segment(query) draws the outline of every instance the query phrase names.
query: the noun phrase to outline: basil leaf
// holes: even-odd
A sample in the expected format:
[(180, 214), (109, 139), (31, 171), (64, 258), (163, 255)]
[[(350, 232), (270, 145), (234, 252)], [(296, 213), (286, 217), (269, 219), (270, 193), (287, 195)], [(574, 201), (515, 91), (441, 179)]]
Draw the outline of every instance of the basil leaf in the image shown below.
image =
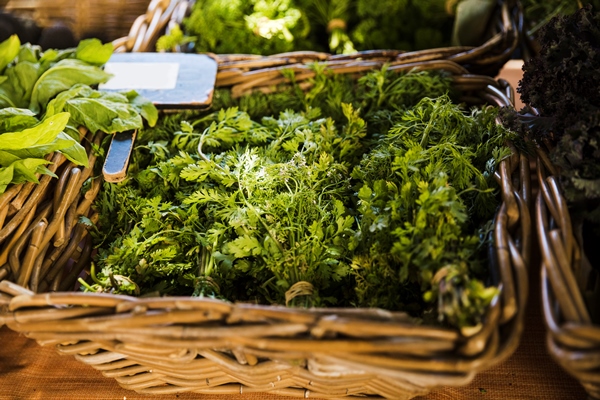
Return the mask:
[(20, 150), (42, 145), (51, 143), (65, 127), (70, 117), (68, 113), (60, 113), (45, 119), (38, 124), (30, 128), (17, 132), (11, 132), (0, 135), (0, 150)]
[(122, 94), (126, 96), (130, 103), (141, 115), (148, 123), (149, 127), (154, 127), (158, 119), (158, 111), (154, 105), (151, 101), (144, 97), (139, 95), (136, 91), (133, 90)]
[(42, 74), (34, 86), (31, 97), (29, 108), (35, 112), (42, 111), (50, 99), (62, 92), (69, 89), (76, 84), (95, 85), (106, 81), (112, 76), (98, 67), (90, 65), (80, 60), (72, 59), (66, 59), (60, 61), (52, 67)]
[(103, 45), (99, 39), (87, 39), (80, 42), (75, 52), (75, 57), (78, 59), (94, 65), (102, 65), (106, 63), (112, 55), (114, 48), (111, 42)]
[(68, 147), (64, 147), (59, 150), (67, 159), (75, 163), (84, 167), (88, 167), (89, 166), (87, 153), (82, 145), (78, 141), (73, 139), (72, 137), (62, 131), (57, 138), (62, 142), (67, 141), (72, 144)]
[[(127, 97), (118, 93), (96, 91), (84, 85), (75, 85), (74, 87), (60, 94), (49, 103), (47, 114), (51, 114), (63, 111), (69, 112), (71, 116), (71, 124), (75, 126), (83, 125), (92, 132), (101, 131), (109, 133), (120, 132), (141, 128), (143, 124), (142, 119), (134, 105), (130, 104)], [(144, 103), (141, 99), (137, 103)]]
[(18, 56), (18, 63), (24, 62), (28, 62), (35, 63), (39, 62), (41, 48), (38, 46), (34, 46), (29, 43), (25, 43), (27, 44), (22, 45), (19, 51)]
[(7, 186), (11, 183), (14, 173), (14, 169), (13, 165), (11, 165), (5, 168), (0, 168), (0, 194), (5, 192)]
[(13, 177), (11, 183), (16, 184), (25, 182), (29, 182), (40, 183), (36, 175), (39, 166), (45, 165), (51, 162), (42, 158), (28, 158), (26, 159), (22, 159), (15, 162), (12, 165), (14, 169)]
[(39, 63), (34, 63), (27, 61), (23, 62), (20, 62), (13, 67), (7, 70), (7, 75), (12, 84), (14, 95), (21, 100), (19, 105), (24, 107), (28, 106), (34, 86), (43, 72)]
[(12, 35), (6, 40), (0, 43), (0, 72), (4, 70), (8, 64), (14, 60), (19, 53), (20, 47), (20, 41), (17, 35)]
[(33, 126), (39, 122), (34, 113), (28, 109), (16, 108), (11, 107), (0, 109), (0, 134), (7, 132), (22, 130)]

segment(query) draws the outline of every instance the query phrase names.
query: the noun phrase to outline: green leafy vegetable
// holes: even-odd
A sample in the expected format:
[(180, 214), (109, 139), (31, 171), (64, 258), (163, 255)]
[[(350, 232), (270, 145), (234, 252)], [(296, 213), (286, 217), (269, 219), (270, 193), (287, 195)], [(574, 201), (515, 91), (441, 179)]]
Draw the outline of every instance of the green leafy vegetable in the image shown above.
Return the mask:
[(20, 41), (17, 35), (12, 35), (6, 40), (0, 44), (0, 73), (4, 70), (7, 65), (13, 61), (18, 54), (20, 49)]
[(305, 94), (293, 86), (270, 97), (257, 92), (236, 102), (223, 91), (216, 93), (216, 112), (199, 116), (171, 116), (160, 121), (154, 129), (141, 129), (125, 183), (105, 185), (96, 203), (101, 218), (93, 234), (98, 253), (93, 281), (84, 285), (87, 290), (137, 294), (154, 293), (212, 296), (231, 300), (306, 306), (363, 306), (405, 310), (422, 317), (433, 313), (441, 323), (460, 327), (477, 325), (498, 289), (484, 285), (485, 256), (489, 242), (490, 219), (497, 206), (493, 174), (496, 163), (511, 153), (502, 143), (515, 137), (495, 123), (496, 109), (465, 110), (450, 102), (449, 80), (440, 74), (422, 72), (396, 75), (386, 70), (372, 72), (357, 82), (338, 76), (330, 76), (317, 65), (312, 89)]
[(38, 174), (52, 174), (46, 167), (48, 155), (56, 151), (61, 153), (69, 160), (79, 165), (88, 166), (88, 156), (84, 148), (79, 144), (80, 135), (76, 128), (82, 126), (95, 131), (116, 132), (141, 128), (143, 124), (142, 117), (146, 118), (149, 124), (154, 125), (157, 119), (157, 111), (151, 103), (134, 92), (124, 94), (99, 92), (87, 86), (105, 81), (110, 76), (101, 69), (101, 64), (107, 61), (112, 52), (112, 44), (103, 45), (96, 39), (82, 41), (77, 48), (58, 51), (50, 49), (42, 53), (39, 47), (26, 44), (21, 46), (16, 36), (0, 44), (0, 63), (4, 74), (0, 80), (0, 193), (4, 192), (8, 185), (27, 181), (38, 183)]
[(361, 0), (235, 0), (209, 0), (195, 3), (190, 16), (184, 22), (183, 31), (178, 27), (158, 40), (158, 50), (172, 50), (176, 47), (193, 41), (197, 52), (272, 54), (300, 50), (309, 50), (348, 54), (361, 50), (384, 49), (416, 50), (448, 46), (454, 33), (454, 45), (481, 45), (488, 36), (488, 26), (497, 4), (496, 0), (387, 0), (383, 1)]
[(0, 134), (10, 131), (15, 131), (30, 127), (38, 123), (38, 120), (33, 112), (27, 109), (9, 108), (0, 109)]
[(109, 79), (111, 75), (96, 67), (79, 60), (70, 59), (66, 59), (60, 61), (55, 65), (43, 73), (36, 82), (31, 93), (31, 100), (29, 108), (36, 112), (44, 110), (44, 106), (51, 99), (58, 94), (69, 89), (77, 84), (93, 85), (105, 82)]
[(99, 66), (103, 65), (108, 61), (112, 54), (114, 49), (112, 43), (103, 44), (97, 39), (87, 39), (80, 41), (75, 51), (75, 57), (80, 60), (90, 64)]

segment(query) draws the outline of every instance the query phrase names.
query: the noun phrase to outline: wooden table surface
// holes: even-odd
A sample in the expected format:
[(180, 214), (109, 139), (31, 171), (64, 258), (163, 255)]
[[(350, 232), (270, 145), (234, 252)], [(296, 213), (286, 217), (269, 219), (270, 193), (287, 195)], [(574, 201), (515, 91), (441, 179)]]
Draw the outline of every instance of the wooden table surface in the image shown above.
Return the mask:
[[(510, 400), (542, 399), (547, 400), (585, 400), (586, 395), (581, 386), (569, 376), (551, 359), (546, 350), (546, 333), (541, 311), (539, 281), (539, 266), (534, 263), (530, 271), (530, 292), (526, 318), (526, 325), (520, 345), (515, 354), (505, 362), (476, 376), (469, 385), (458, 388), (441, 387), (426, 395), (418, 400), (465, 399)], [(88, 400), (111, 399), (144, 399), (149, 397), (120, 388), (114, 379), (105, 378), (100, 372), (69, 357), (59, 355), (53, 348), (41, 347), (37, 343), (3, 327), (0, 331), (0, 400), (43, 399), (84, 399)], [(164, 399), (240, 400), (245, 399), (285, 400), (290, 398), (267, 394), (244, 394), (232, 396), (205, 395), (190, 393), (184, 393), (177, 395), (154, 397)], [(512, 62), (500, 75), (515, 85), (521, 75), (519, 62)]]

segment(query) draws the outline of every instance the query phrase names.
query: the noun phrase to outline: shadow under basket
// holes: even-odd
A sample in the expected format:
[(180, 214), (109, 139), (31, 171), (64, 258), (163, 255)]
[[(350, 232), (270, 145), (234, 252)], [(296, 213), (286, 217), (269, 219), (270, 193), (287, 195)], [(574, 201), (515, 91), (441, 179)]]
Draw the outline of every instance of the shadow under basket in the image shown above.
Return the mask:
[(598, 296), (600, 292), (598, 275), (584, 254), (581, 225), (572, 219), (567, 203), (559, 187), (558, 174), (544, 150), (538, 149), (538, 180), (540, 184), (540, 190), (536, 200), (535, 219), (542, 258), (541, 281), (543, 311), (548, 330), (547, 341), (548, 350), (558, 364), (581, 383), (592, 398), (600, 399), (600, 326), (592, 321), (590, 310), (586, 306), (586, 296), (589, 304), (598, 305)]
[[(376, 309), (302, 309), (227, 302), (205, 298), (171, 297), (139, 298), (120, 295), (74, 292), (34, 293), (25, 278), (17, 279), (21, 286), (6, 280), (0, 282), (0, 322), (44, 345), (56, 346), (59, 353), (71, 355), (116, 380), (122, 387), (146, 394), (193, 392), (211, 394), (228, 394), (263, 392), (300, 397), (334, 398), (371, 396), (375, 398), (407, 399), (425, 394), (435, 387), (466, 385), (478, 373), (506, 359), (516, 350), (522, 330), (528, 283), (527, 277), (532, 235), (528, 204), (531, 199), (529, 160), (513, 149), (513, 155), (500, 163), (496, 177), (500, 187), (501, 205), (495, 217), (493, 245), (490, 251), (489, 265), (500, 291), (487, 310), (480, 330), (467, 334), (459, 330), (417, 323), (405, 313)], [(484, 76), (468, 75), (463, 67), (447, 62), (421, 64), (421, 69), (446, 69), (452, 76), (453, 84), (469, 103), (510, 106), (513, 91), (507, 83)], [(76, 236), (74, 258), (84, 253), (86, 241)], [(21, 261), (29, 253), (20, 253), (14, 257)], [(62, 279), (72, 280), (70, 273), (63, 273)], [(58, 187), (60, 180), (53, 179), (52, 184)]]
[[(502, 67), (512, 56), (519, 44), (523, 28), (523, 14), (519, 2), (514, 0), (498, 0), (487, 25), (486, 32), (482, 38), (482, 43), (476, 46), (455, 46), (412, 51), (377, 49), (346, 55), (333, 55), (326, 53), (307, 51), (298, 51), (268, 56), (237, 54), (239, 55), (218, 55), (228, 62), (227, 69), (236, 68), (230, 62), (252, 58), (256, 63), (250, 67), (253, 71), (290, 63), (286, 59), (318, 61), (329, 61), (333, 62), (356, 59), (388, 62), (394, 64), (402, 64), (436, 60), (449, 60), (462, 65), (473, 73), (496, 76)], [(136, 19), (127, 35), (113, 41), (115, 52), (154, 52), (157, 40), (162, 35), (169, 32), (176, 25), (180, 25), (189, 14), (195, 1), (191, 0), (153, 0), (148, 7), (147, 12)]]

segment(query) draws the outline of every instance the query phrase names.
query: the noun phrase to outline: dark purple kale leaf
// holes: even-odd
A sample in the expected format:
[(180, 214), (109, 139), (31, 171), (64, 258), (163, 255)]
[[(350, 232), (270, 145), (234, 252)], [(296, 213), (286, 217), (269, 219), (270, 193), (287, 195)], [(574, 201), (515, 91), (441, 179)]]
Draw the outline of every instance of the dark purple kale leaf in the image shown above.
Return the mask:
[(523, 110), (518, 114), (509, 110), (504, 110), (503, 117), (505, 125), (540, 143), (545, 142), (551, 145), (550, 157), (560, 170), (560, 179), (566, 197), (572, 208), (580, 211), (585, 219), (600, 223), (600, 14), (587, 6), (568, 16), (557, 16), (539, 31), (538, 37), (541, 47), (539, 56), (527, 61), (523, 66), (524, 74), (518, 88), (524, 103), (539, 111), (539, 117)]
[(558, 134), (566, 128), (578, 123), (583, 115), (599, 113), (600, 105), (600, 14), (594, 11), (588, 6), (569, 16), (557, 16), (538, 32), (541, 48), (540, 55), (524, 64), (524, 74), (518, 89), (523, 101), (538, 110), (542, 116), (554, 118), (554, 133)]

